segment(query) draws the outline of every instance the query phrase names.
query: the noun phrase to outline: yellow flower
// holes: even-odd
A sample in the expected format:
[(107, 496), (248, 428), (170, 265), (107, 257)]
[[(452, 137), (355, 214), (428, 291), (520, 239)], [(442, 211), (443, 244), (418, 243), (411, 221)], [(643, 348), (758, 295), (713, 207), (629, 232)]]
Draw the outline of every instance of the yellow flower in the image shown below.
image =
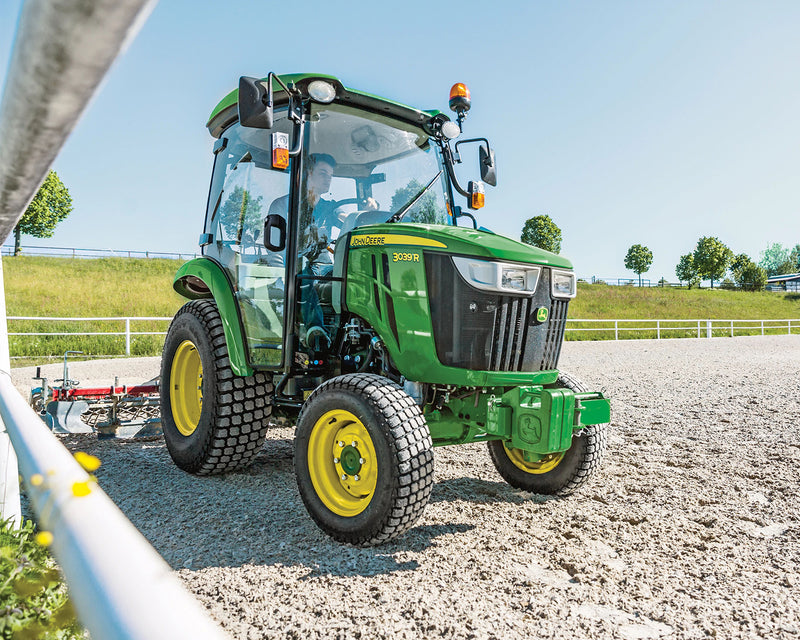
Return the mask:
[(77, 462), (88, 472), (92, 472), (98, 469), (101, 465), (101, 461), (96, 457), (81, 451), (77, 451), (74, 455)]
[(35, 539), (38, 544), (45, 547), (49, 547), (53, 541), (53, 534), (47, 531), (42, 531), (36, 534)]
[(87, 482), (77, 482), (73, 483), (72, 488), (72, 492), (75, 497), (83, 497), (89, 495), (91, 491), (88, 480)]
[(42, 485), (44, 481), (44, 479), (42, 475), (37, 473), (37, 474), (32, 475), (30, 479), (30, 484), (35, 487), (38, 487)]

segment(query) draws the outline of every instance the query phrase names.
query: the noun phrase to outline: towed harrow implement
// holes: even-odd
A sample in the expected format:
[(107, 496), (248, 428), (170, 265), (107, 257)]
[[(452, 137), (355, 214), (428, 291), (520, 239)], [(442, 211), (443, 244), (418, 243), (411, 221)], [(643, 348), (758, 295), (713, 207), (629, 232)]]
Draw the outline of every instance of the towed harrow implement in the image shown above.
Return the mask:
[(58, 384), (50, 386), (47, 379), (41, 375), (41, 367), (37, 367), (36, 374), (33, 379), (41, 383), (32, 389), (29, 402), (54, 433), (97, 433), (99, 439), (118, 438), (150, 438), (162, 435), (159, 401), (159, 379), (155, 378), (142, 384), (133, 386), (121, 385), (117, 376), (112, 385), (96, 387), (80, 387), (80, 382), (69, 377), (68, 355), (81, 352), (67, 351), (64, 355), (64, 377), (53, 381)]

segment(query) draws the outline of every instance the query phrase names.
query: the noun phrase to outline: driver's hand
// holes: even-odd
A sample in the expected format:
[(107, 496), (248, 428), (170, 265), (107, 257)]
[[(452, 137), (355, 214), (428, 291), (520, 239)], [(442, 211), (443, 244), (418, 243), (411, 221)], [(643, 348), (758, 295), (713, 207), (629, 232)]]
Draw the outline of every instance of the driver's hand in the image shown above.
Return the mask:
[(375, 199), (370, 197), (365, 200), (365, 210), (371, 211), (375, 211), (379, 209), (379, 205)]

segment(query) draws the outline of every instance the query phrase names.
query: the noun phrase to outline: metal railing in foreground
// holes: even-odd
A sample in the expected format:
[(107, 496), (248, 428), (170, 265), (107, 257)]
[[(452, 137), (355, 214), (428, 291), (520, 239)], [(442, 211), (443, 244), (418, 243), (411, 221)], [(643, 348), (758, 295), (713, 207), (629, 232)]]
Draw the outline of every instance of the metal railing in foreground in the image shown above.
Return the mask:
[[(697, 337), (717, 337), (743, 335), (773, 335), (782, 333), (791, 334), (800, 330), (800, 319), (617, 319), (567, 319), (566, 333), (601, 333), (600, 337), (575, 338), (579, 340), (630, 339), (653, 338), (659, 339)], [(574, 323), (580, 326), (569, 326)]]
[(8, 374), (0, 372), (0, 414), (18, 458), (20, 472), (40, 527), (52, 533), (53, 539), (51, 548), (69, 584), (70, 593), (81, 620), (93, 638), (108, 640), (134, 639), (138, 640), (223, 639), (227, 637), (183, 586), (170, 568), (91, 477), (47, 428), (14, 387)]

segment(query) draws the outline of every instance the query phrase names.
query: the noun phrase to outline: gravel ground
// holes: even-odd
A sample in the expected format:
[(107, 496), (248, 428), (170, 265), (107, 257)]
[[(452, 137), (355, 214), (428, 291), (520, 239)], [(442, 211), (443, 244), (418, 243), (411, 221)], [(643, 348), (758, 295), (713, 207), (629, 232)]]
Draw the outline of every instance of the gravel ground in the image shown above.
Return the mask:
[[(560, 366), (611, 395), (613, 422), (607, 459), (595, 479), (572, 498), (553, 499), (513, 490), (496, 474), (483, 445), (436, 449), (436, 482), (430, 503), (418, 524), (404, 537), (380, 548), (358, 549), (332, 542), (316, 528), (304, 510), (292, 475), (292, 429), (276, 429), (249, 470), (220, 478), (197, 478), (178, 471), (161, 442), (99, 442), (91, 436), (68, 436), (64, 441), (70, 449), (93, 452), (105, 462), (97, 474), (99, 482), (233, 638), (624, 638), (799, 638), (800, 596), (798, 507), (800, 335), (724, 339), (566, 343)], [(120, 376), (125, 383), (140, 382), (158, 372), (158, 360), (135, 361), (137, 379)], [(94, 363), (85, 375), (109, 365), (97, 378), (109, 381), (126, 363)]]

